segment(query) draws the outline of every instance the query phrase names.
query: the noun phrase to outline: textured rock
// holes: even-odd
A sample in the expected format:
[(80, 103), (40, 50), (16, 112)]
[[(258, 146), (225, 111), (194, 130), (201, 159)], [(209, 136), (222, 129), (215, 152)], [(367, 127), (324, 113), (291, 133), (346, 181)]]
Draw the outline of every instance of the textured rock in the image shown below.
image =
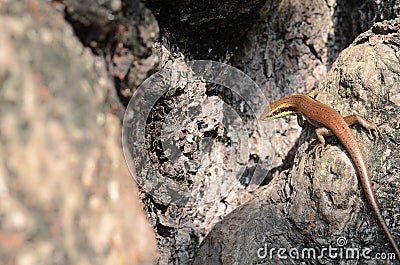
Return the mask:
[[(299, 260), (295, 258), (279, 259), (276, 251), (271, 259), (269, 255), (263, 256), (265, 248), (295, 248), (300, 251), (306, 248), (321, 250), (322, 246), (337, 247), (339, 237), (345, 237), (349, 247), (355, 247), (361, 250), (367, 248), (373, 249), (371, 254), (392, 252), (383, 233), (377, 224), (369, 208), (351, 161), (344, 149), (333, 137), (328, 141), (329, 147), (314, 159), (310, 152), (315, 136), (313, 129), (309, 126), (303, 131), (298, 144), (298, 153), (294, 161), (293, 169), (282, 173), (257, 193), (258, 197), (237, 209), (223, 221), (219, 223), (203, 242), (195, 259), (195, 264), (243, 264), (298, 264)], [(370, 30), (356, 38), (352, 45), (341, 54), (321, 85), (322, 92), (317, 99), (333, 107), (344, 115), (359, 113), (364, 117), (383, 122), (381, 129), (386, 136), (375, 144), (368, 136), (367, 132), (355, 125), (353, 130), (363, 150), (370, 169), (375, 190), (385, 218), (397, 242), (400, 242), (399, 225), (400, 208), (399, 191), (400, 183), (399, 138), (398, 134), (400, 107), (396, 100), (399, 90), (398, 85), (400, 77), (399, 64), (400, 19), (375, 24)], [(306, 264), (384, 264), (388, 261), (366, 260), (350, 260), (314, 259), (299, 259)]]
[[(376, 1), (268, 1), (261, 7), (258, 1), (233, 2), (226, 5), (207, 1), (169, 1), (147, 0), (146, 4), (154, 13), (160, 25), (161, 43), (156, 45), (160, 59), (159, 67), (171, 66), (177, 60), (212, 58), (228, 62), (245, 71), (263, 90), (268, 98), (272, 100), (293, 93), (302, 93), (317, 87), (324, 78), (341, 51), (351, 43), (358, 34), (370, 28), (374, 22), (395, 16), (397, 1), (386, 2)], [(160, 252), (159, 264), (184, 264), (191, 262), (199, 244), (217, 222), (253, 195), (244, 186), (239, 185), (228, 197), (209, 205), (185, 209), (163, 204), (153, 198), (145, 197), (145, 203), (152, 223), (157, 233)], [(260, 135), (252, 135), (252, 151), (248, 166), (260, 159), (272, 159), (274, 153), (273, 167), (266, 179), (268, 195), (260, 197), (270, 203), (286, 203), (293, 191), (287, 175), (279, 174), (292, 166), (296, 151), (300, 148), (298, 138), (301, 129), (296, 125), (295, 117), (272, 124), (262, 123), (265, 138), (272, 137), (271, 143), (265, 143), (265, 148), (269, 150), (267, 157), (259, 157), (256, 151), (260, 146)], [(297, 212), (293, 213), (304, 225), (304, 231), (311, 230), (316, 213), (300, 203)], [(235, 110), (240, 110), (241, 100), (228, 93), (219, 91), (209, 86), (204, 96), (220, 97)], [(244, 264), (251, 253), (240, 247), (233, 253), (234, 246), (229, 246), (233, 257), (242, 257)], [(346, 198), (352, 194), (350, 189), (335, 201), (347, 207), (354, 205), (354, 201), (345, 202)], [(192, 157), (196, 154), (193, 143), (182, 142), (187, 154)], [(166, 175), (174, 176), (177, 170), (168, 163), (162, 169)], [(320, 210), (327, 218), (340, 217), (335, 213), (330, 215), (328, 207)], [(227, 227), (227, 237), (236, 235), (247, 244), (237, 231), (233, 232)], [(245, 127), (250, 128), (254, 125), (251, 119), (244, 117)], [(267, 208), (264, 212), (271, 215), (281, 210)], [(324, 184), (316, 182), (316, 191), (321, 192)], [(358, 192), (357, 182), (351, 182), (350, 186)], [(290, 227), (278, 218), (272, 221)], [(158, 121), (153, 128), (162, 128), (162, 122)], [(213, 263), (221, 256), (215, 255), (216, 260), (197, 261)], [(326, 203), (329, 196), (318, 195)], [(155, 161), (164, 156), (154, 153)], [(391, 98), (395, 101), (399, 94), (394, 94)], [(248, 219), (257, 222), (252, 214)], [(248, 5), (248, 9), (244, 10), (239, 7)], [(213, 233), (213, 240), (220, 240)], [(253, 203), (255, 211), (259, 204)], [(216, 227), (225, 226), (225, 221)], [(351, 163), (344, 166), (351, 169)], [(181, 50), (186, 57), (181, 58)], [(344, 165), (338, 161), (339, 168)], [(243, 232), (249, 234), (250, 229)]]
[(156, 0), (144, 0), (145, 5), (152, 10), (156, 17), (162, 30), (160, 31), (163, 43), (171, 52), (183, 52), (188, 58), (195, 59), (202, 59), (219, 60), (230, 55), (239, 49), (245, 46), (246, 40), (246, 34), (256, 21), (259, 15), (258, 11), (264, 6), (269, 6), (272, 1), (268, 0), (241, 1), (237, 0), (225, 1), (199, 0), (176, 0), (172, 1)]
[(121, 150), (121, 107), (116, 97), (114, 88), (108, 78), (103, 61), (93, 56), (89, 49), (83, 47), (61, 15), (43, 1), (11, 1), (1, 0), (0, 6), (0, 105), (0, 259), (2, 264), (151, 264), (154, 258), (155, 248), (154, 236), (148, 225), (137, 196), (136, 186), (129, 175)]
[(71, 24), (83, 44), (91, 48), (97, 54), (103, 55), (106, 59), (108, 72), (114, 79), (120, 98), (124, 104), (127, 104), (134, 91), (149, 75), (154, 69), (158, 62), (158, 58), (152, 50), (154, 43), (157, 39), (159, 34), (159, 27), (152, 13), (138, 0), (120, 1), (122, 0), (108, 0), (84, 1), (75, 0), (71, 1), (63, 1), (58, 8), (64, 10), (66, 18)]

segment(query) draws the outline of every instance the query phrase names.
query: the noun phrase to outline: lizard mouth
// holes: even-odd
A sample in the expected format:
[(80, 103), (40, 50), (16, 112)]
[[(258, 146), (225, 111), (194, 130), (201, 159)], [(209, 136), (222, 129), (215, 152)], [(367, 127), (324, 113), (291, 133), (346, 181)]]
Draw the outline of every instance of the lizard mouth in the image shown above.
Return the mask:
[(273, 116), (270, 108), (268, 106), (261, 115), (260, 118), (260, 120), (267, 120), (272, 118)]

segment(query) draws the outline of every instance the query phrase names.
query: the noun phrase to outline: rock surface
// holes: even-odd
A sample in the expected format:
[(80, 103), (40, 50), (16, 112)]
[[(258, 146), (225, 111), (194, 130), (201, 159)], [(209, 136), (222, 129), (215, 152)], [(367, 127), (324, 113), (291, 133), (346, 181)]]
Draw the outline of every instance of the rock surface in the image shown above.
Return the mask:
[[(293, 168), (283, 172), (257, 193), (257, 197), (236, 210), (216, 226), (203, 242), (193, 264), (298, 264), (299, 260), (307, 264), (386, 264), (387, 260), (337, 259), (326, 257), (322, 259), (300, 257), (303, 249), (314, 249), (318, 252), (325, 246), (337, 247), (345, 241), (344, 247), (353, 247), (360, 250), (371, 248), (371, 257), (377, 253), (388, 253), (393, 251), (375, 220), (366, 201), (352, 163), (344, 149), (333, 137), (328, 141), (329, 147), (314, 159), (310, 152), (316, 137), (310, 125), (301, 134)], [(353, 131), (363, 150), (370, 169), (375, 191), (386, 221), (397, 242), (399, 242), (399, 230), (400, 202), (399, 195), (400, 179), (399, 156), (400, 150), (398, 133), (400, 106), (396, 99), (399, 93), (399, 83), (400, 19), (375, 24), (371, 29), (357, 38), (338, 58), (321, 87), (322, 91), (316, 99), (334, 107), (344, 115), (362, 113), (364, 117), (383, 122), (381, 129), (384, 133), (384, 138), (375, 143), (368, 137), (368, 133), (355, 125)], [(285, 252), (286, 259), (278, 259), (277, 248), (294, 249), (292, 258)], [(296, 258), (296, 250), (301, 254)], [(271, 248), (275, 248), (271, 256)]]
[[(307, 128), (302, 133), (294, 119), (284, 119), (275, 123), (259, 122), (251, 111), (254, 106), (236, 94), (198, 80), (196, 84), (179, 84), (154, 106), (146, 124), (147, 152), (162, 174), (173, 181), (199, 189), (233, 170), (227, 163), (234, 137), (246, 135), (239, 130), (252, 130), (259, 124), (261, 131), (249, 134), (249, 151), (241, 149), (232, 154), (247, 169), (232, 191), (211, 203), (186, 207), (165, 203), (137, 188), (126, 167), (121, 148), (121, 124), (124, 108), (141, 83), (155, 71), (186, 66), (187, 60), (209, 58), (233, 65), (247, 73), (263, 91), (249, 95), (260, 104), (263, 92), (270, 101), (294, 93), (304, 93), (320, 85), (323, 90), (317, 98), (345, 114), (355, 111), (368, 118), (384, 122), (381, 127), (385, 137), (375, 145), (367, 137), (367, 132), (357, 126), (353, 129), (366, 155), (379, 200), (390, 228), (398, 240), (399, 216), (398, 119), (400, 96), (398, 88), (398, 21), (373, 23), (398, 17), (399, 0), (330, 1), (200, 1), (118, 0), (70, 1), (0, 0), (0, 166), (0, 260), (5, 264), (190, 264), (268, 264), (272, 262), (265, 252), (265, 247), (319, 247), (334, 243), (342, 235), (351, 246), (370, 247), (375, 251), (390, 251), (387, 241), (373, 219), (348, 156), (333, 136), (328, 142), (331, 146), (315, 159), (309, 153), (314, 137), (313, 129)], [(178, 164), (166, 159), (169, 149), (160, 144), (160, 132), (166, 129), (175, 133), (177, 146), (183, 155)], [(254, 193), (247, 184), (257, 162), (271, 162), (262, 188)], [(214, 110), (214, 116), (203, 115), (189, 122), (181, 122), (186, 114), (176, 109), (182, 102), (191, 102), (192, 108), (205, 114)], [(365, 264), (365, 260), (325, 260), (303, 259), (304, 264)], [(213, 156), (222, 164), (208, 167), (198, 161), (203, 158), (209, 159)], [(278, 259), (275, 254), (273, 261), (278, 264), (299, 264), (299, 260)], [(240, 114), (236, 120), (225, 121), (227, 108)], [(267, 156), (260, 155), (261, 148), (267, 149)], [(352, 43), (350, 47), (339, 58), (339, 53)], [(155, 232), (158, 250), (155, 255)], [(196, 175), (199, 167), (203, 176)], [(372, 27), (367, 33), (357, 36)]]
[(152, 264), (155, 257), (155, 239), (139, 202), (137, 188), (127, 169), (121, 149), (121, 116), (122, 110), (113, 85), (108, 78), (104, 61), (94, 56), (88, 48), (84, 48), (74, 34), (73, 30), (63, 17), (44, 1), (11, 1), (1, 0), (0, 6), (0, 115), (0, 259), (2, 264)]

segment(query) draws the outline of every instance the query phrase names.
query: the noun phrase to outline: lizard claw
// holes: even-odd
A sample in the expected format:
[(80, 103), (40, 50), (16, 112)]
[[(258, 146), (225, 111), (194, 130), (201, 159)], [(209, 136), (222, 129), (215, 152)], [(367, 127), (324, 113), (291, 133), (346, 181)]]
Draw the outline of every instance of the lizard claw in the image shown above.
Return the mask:
[(310, 154), (316, 154), (316, 156), (319, 150), (322, 152), (325, 148), (325, 146), (321, 143), (316, 144), (314, 145), (312, 150), (311, 150)]
[[(369, 121), (369, 128), (367, 128), (370, 136), (370, 138), (374, 140), (374, 143), (376, 143), (379, 138), (379, 137), (383, 138), (383, 135), (381, 131), (378, 126), (379, 126), (384, 123), (382, 122), (378, 123), (378, 122)], [(372, 133), (373, 130), (373, 135)]]

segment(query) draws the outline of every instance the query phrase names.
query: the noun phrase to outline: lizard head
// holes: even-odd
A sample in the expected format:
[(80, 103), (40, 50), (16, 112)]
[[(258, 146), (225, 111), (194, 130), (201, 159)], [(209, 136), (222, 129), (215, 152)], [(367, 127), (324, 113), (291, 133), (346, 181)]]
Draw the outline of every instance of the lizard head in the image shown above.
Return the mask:
[(282, 98), (272, 103), (267, 107), (266, 107), (264, 111), (260, 117), (260, 120), (270, 120), (275, 119), (286, 116), (293, 115), (294, 115), (300, 112), (297, 109), (288, 98)]

